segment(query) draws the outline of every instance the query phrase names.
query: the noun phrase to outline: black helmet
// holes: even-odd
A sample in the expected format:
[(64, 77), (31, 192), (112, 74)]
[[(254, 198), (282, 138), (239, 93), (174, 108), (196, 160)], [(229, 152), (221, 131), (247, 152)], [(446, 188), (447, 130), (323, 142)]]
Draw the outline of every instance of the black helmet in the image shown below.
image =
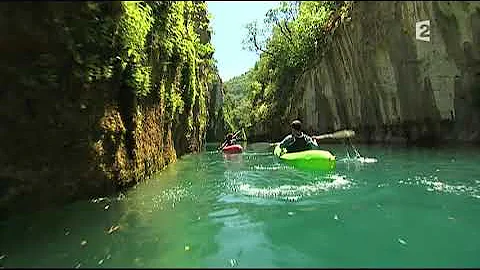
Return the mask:
[(299, 131), (301, 131), (301, 121), (297, 120), (295, 120), (291, 123), (291, 127), (296, 130)]

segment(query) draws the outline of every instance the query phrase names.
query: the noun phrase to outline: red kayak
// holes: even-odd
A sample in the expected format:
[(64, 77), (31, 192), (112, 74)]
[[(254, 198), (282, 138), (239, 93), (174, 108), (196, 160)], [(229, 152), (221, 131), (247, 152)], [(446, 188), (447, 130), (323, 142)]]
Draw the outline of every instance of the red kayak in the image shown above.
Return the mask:
[(231, 146), (227, 146), (222, 149), (224, 153), (231, 154), (240, 153), (244, 150), (243, 149), (241, 145), (229, 145)]

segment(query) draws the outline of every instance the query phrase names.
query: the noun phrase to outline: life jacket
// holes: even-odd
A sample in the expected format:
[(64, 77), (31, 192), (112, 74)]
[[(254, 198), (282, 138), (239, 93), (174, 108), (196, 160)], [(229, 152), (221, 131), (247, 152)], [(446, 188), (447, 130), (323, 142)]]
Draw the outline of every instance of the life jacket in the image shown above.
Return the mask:
[(286, 147), (287, 152), (289, 153), (302, 151), (306, 150), (310, 150), (311, 148), (308, 144), (308, 143), (305, 136), (302, 133), (302, 135), (300, 138), (296, 137), (293, 134), (292, 137), (294, 138), (294, 142)]

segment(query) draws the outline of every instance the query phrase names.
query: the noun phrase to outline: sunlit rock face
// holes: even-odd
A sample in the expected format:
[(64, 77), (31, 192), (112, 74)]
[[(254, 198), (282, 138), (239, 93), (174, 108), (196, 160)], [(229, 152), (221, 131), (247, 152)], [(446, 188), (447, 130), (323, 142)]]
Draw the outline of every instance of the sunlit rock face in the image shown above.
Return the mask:
[[(327, 132), (345, 128), (352, 128), (359, 131), (359, 140), (366, 142), (401, 142), (409, 144), (434, 144), (445, 140), (479, 142), (480, 80), (479, 46), (480, 42), (480, 2), (463, 2), (408, 1), (386, 2), (354, 2), (350, 19), (340, 25), (332, 39), (330, 48), (320, 62), (301, 76), (296, 85), (299, 96), (286, 113), (287, 118), (302, 117), (306, 130)], [(430, 42), (416, 39), (416, 22), (430, 20)]]

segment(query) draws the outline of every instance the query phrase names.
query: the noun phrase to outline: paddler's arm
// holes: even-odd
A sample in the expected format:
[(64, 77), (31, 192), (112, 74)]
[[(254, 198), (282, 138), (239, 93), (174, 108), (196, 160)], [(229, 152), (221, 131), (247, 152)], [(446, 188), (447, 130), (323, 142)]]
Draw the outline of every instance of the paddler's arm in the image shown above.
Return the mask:
[(293, 143), (294, 138), (293, 137), (291, 134), (287, 135), (279, 144), (280, 148), (285, 148), (288, 144), (289, 146), (292, 142)]
[(315, 138), (314, 137), (316, 136), (313, 136), (311, 137), (305, 134), (306, 138), (307, 138), (307, 142), (309, 143), (311, 147), (316, 148), (318, 147), (318, 144)]
[(236, 138), (239, 134), (241, 131), (241, 130), (237, 131), (232, 137), (232, 139), (236, 139)]
[(222, 144), (217, 150), (220, 150), (225, 147), (226, 143), (226, 142), (225, 140)]

